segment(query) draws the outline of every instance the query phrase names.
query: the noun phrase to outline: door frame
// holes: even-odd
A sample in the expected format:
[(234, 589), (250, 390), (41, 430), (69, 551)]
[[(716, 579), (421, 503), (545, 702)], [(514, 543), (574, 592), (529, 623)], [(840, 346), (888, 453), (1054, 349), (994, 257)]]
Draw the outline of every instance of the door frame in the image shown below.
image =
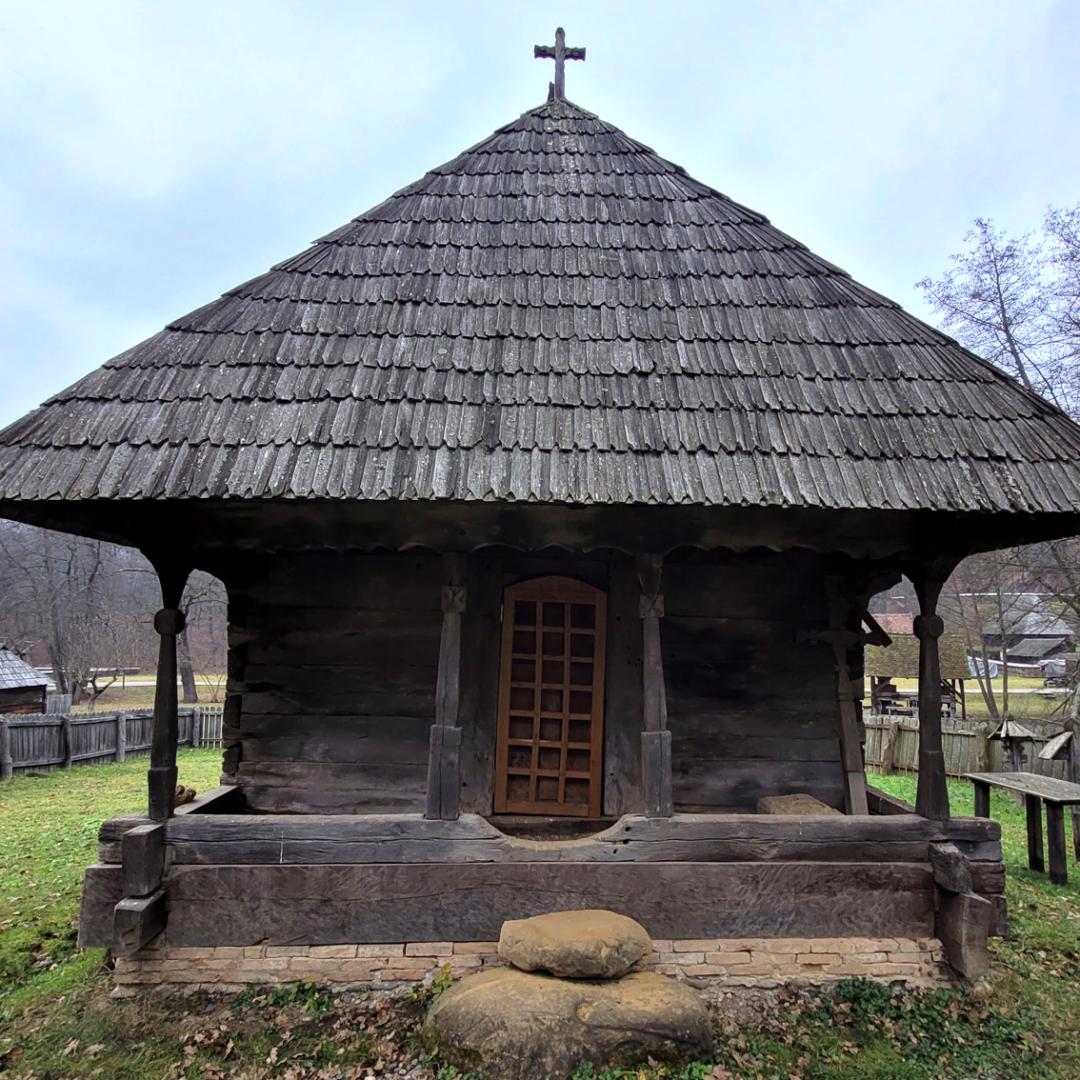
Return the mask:
[[(593, 819), (602, 817), (606, 649), (607, 645), (607, 591), (575, 578), (562, 575), (552, 575), (523, 580), (503, 589), (494, 787), (494, 813), (568, 816)], [(595, 625), (589, 631), (594, 637), (591, 711), (589, 715), (589, 803), (554, 803), (540, 807), (534, 799), (527, 803), (515, 802), (508, 797), (512, 673), (515, 603), (520, 600), (532, 600), (541, 605), (546, 600), (567, 604), (588, 603), (595, 608)], [(563, 693), (560, 788), (565, 791), (567, 751), (585, 746), (568, 746), (571, 653), (569, 639), (575, 628), (567, 624), (563, 627), (564, 643)], [(531, 779), (535, 779), (540, 743), (542, 671), (542, 623), (533, 659), (537, 665), (533, 714), (533, 761), (530, 767)]]

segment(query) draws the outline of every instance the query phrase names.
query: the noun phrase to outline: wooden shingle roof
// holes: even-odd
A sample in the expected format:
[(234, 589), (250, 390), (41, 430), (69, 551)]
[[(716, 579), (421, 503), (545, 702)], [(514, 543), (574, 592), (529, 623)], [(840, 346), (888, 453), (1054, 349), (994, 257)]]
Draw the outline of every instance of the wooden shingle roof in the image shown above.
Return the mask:
[(0, 501), (119, 499), (441, 499), (1024, 512), (1080, 511), (1080, 430), (1059, 411), (742, 207), (597, 117), (566, 101), (538, 107), (317, 243), (112, 360), (0, 434)]
[(48, 686), (48, 680), (26, 662), (14, 651), (0, 644), (0, 690), (15, 689), (34, 687), (44, 687)]
[[(864, 668), (866, 676), (896, 678), (919, 678), (919, 640), (911, 633), (896, 633), (889, 631), (892, 638), (890, 646), (867, 645), (864, 650)], [(967, 656), (966, 640), (961, 633), (944, 633), (939, 639), (939, 651), (940, 673), (942, 679), (965, 679), (971, 677)]]

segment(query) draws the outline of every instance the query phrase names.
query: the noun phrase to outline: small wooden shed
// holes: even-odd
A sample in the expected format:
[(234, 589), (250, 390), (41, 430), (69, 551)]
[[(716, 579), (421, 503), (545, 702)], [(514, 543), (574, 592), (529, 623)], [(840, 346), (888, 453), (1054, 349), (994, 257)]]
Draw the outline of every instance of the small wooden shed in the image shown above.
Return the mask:
[[(870, 682), (869, 688), (872, 711), (878, 714), (888, 710), (890, 701), (904, 700), (888, 690), (894, 679), (919, 679), (919, 641), (913, 631), (914, 615), (894, 614), (888, 616), (874, 615), (875, 619), (886, 632), (890, 640), (888, 645), (867, 645), (865, 652), (865, 673)], [(954, 715), (957, 710), (966, 718), (966, 701), (964, 681), (970, 677), (965, 635), (945, 632), (939, 638), (939, 653), (942, 699), (945, 715)]]
[[(939, 592), (954, 563), (971, 552), (1080, 532), (1080, 430), (1057, 409), (735, 202), (559, 94), (304, 250), (120, 355), (0, 434), (0, 515), (140, 547), (159, 570), (164, 600), (147, 817), (108, 822), (85, 886), (81, 940), (131, 953), (147, 943), (177, 963), (137, 968), (151, 982), (205, 949), (250, 949), (229, 971), (330, 946), (351, 957), (493, 941), (503, 919), (566, 907), (615, 907), (663, 939), (943, 937), (955, 965), (970, 971), (970, 944), (1000, 925), (1003, 892), (997, 824), (950, 817), (940, 738)], [(917, 588), (921, 744), (918, 808), (904, 808), (866, 786), (860, 710), (868, 598), (904, 573)], [(215, 573), (228, 588), (230, 635), (222, 791), (175, 816), (177, 713), (174, 672), (183, 584), (193, 567)], [(761, 797), (807, 792), (842, 815), (784, 818), (755, 813)], [(950, 842), (971, 865), (966, 877), (942, 873), (931, 857)], [(533, 820), (579, 837), (546, 841), (517, 836)]]
[(14, 650), (0, 644), (0, 714), (44, 713), (46, 707), (48, 680), (32, 667)]

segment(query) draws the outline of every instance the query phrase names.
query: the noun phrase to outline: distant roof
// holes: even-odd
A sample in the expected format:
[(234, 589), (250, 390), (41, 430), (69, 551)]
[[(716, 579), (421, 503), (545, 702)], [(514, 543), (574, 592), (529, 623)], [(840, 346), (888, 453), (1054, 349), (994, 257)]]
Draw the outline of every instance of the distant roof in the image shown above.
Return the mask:
[(1054, 651), (1059, 650), (1066, 646), (1068, 639), (1064, 637), (1050, 638), (1040, 637), (1036, 638), (1026, 638), (1007, 648), (1007, 654), (1010, 659), (1028, 659), (1037, 660), (1042, 658)]
[[(1022, 635), (1026, 637), (1070, 637), (1074, 633), (1069, 624), (1058, 614), (1041, 603), (1028, 610), (1016, 608), (1013, 616), (1007, 610), (1004, 617), (1005, 636)], [(1001, 623), (996, 620), (985, 623), (983, 630), (984, 635), (1002, 636)]]
[(0, 690), (39, 686), (44, 687), (48, 686), (48, 680), (32, 667), (19, 657), (17, 653), (0, 645)]
[[(865, 675), (893, 678), (918, 678), (919, 641), (913, 634), (891, 633), (892, 644), (888, 646), (866, 646), (864, 653)], [(961, 634), (945, 633), (939, 639), (941, 679), (965, 679), (970, 677), (965, 637)]]
[(873, 618), (888, 635), (899, 634), (912, 634), (914, 615), (910, 613), (874, 613)]
[(532, 110), (310, 247), (133, 347), (0, 434), (0, 500), (327, 499), (452, 500), (1062, 513), (1080, 512), (1080, 430), (1062, 412), (770, 224), (579, 106), (555, 100)]

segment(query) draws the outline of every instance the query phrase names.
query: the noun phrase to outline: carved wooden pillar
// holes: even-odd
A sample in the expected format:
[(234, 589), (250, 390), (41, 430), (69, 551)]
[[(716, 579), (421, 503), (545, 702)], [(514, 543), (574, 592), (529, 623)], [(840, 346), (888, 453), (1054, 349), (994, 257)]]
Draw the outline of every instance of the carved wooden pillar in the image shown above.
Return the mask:
[[(1058, 751), (1057, 757), (1065, 759), (1065, 776), (1068, 781), (1080, 784), (1080, 685), (1071, 691), (1063, 723), (1063, 730), (1070, 735), (1064, 747)], [(1080, 806), (1073, 806), (1071, 812), (1073, 842), (1075, 857), (1080, 862)]]
[(861, 693), (854, 684), (852, 677), (850, 651), (855, 648), (861, 648), (860, 618), (849, 599), (844, 596), (841, 579), (830, 575), (826, 580), (826, 592), (829, 609), (829, 632), (826, 636), (832, 647), (836, 677), (838, 737), (844, 780), (845, 809), (848, 814), (865, 815), (869, 813), (863, 751), (864, 732), (860, 712)]
[(441, 820), (456, 820), (459, 815), (461, 775), (460, 763), (461, 729), (459, 719), (461, 658), (461, 617), (466, 605), (466, 590), (464, 584), (464, 557), (449, 554), (446, 558), (446, 584), (442, 590), (442, 621), (436, 689), (435, 722), (430, 732), (426, 811), (425, 818)]
[(243, 705), (243, 685), (246, 675), (249, 647), (252, 636), (248, 626), (248, 607), (247, 592), (230, 576), (227, 585), (227, 625), (226, 685), (222, 713), (222, 765), (221, 784), (237, 784), (243, 754), (242, 727)]
[(919, 717), (919, 768), (916, 807), (918, 814), (933, 820), (948, 820), (950, 813), (942, 740), (942, 702), (939, 649), (939, 640), (944, 628), (943, 620), (935, 611), (947, 573), (911, 575), (920, 604), (920, 613), (914, 620), (913, 630), (920, 643), (919, 656), (918, 705)]
[(10, 780), (13, 776), (13, 764), (10, 729), (6, 719), (0, 717), (0, 780)]
[(189, 570), (173, 565), (157, 565), (164, 606), (154, 616), (154, 626), (160, 638), (154, 705), (151, 732), (150, 765), (148, 772), (149, 817), (158, 821), (166, 819), (172, 815), (177, 777), (176, 757), (179, 729), (178, 708), (176, 638), (184, 630), (185, 618), (179, 607)]
[(644, 807), (648, 817), (670, 817), (673, 813), (671, 734), (667, 727), (667, 710), (660, 630), (660, 620), (664, 613), (663, 597), (660, 588), (662, 569), (662, 555), (645, 555), (639, 557), (637, 563), (640, 592), (640, 612), (643, 635), (643, 701), (642, 768)]

